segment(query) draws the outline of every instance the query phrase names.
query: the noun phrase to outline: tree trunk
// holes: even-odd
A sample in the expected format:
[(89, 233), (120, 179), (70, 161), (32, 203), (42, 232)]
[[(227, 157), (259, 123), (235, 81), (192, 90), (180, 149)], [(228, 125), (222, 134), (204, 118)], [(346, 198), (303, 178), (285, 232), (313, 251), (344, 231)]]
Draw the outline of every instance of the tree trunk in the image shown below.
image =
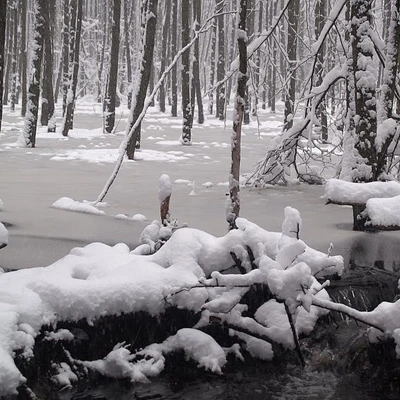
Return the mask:
[(284, 131), (289, 130), (293, 125), (293, 118), (296, 89), (296, 81), (297, 47), (298, 22), (299, 14), (299, 0), (292, 0), (288, 8), (288, 21), (287, 44), (287, 49), (288, 67), (287, 71), (289, 75), (289, 87), (286, 91), (285, 96), (284, 125)]
[[(125, 47), (126, 61), (128, 88), (127, 100), (128, 104), (128, 109), (131, 109), (132, 97), (132, 63), (131, 58), (129, 26), (128, 9), (128, 3), (132, 3), (132, 0), (124, 0), (124, 27)], [(131, 7), (134, 7), (134, 4), (131, 4)]]
[(54, 102), (53, 79), (53, 74), (54, 70), (53, 65), (52, 33), (50, 15), (46, 16), (50, 24), (46, 24), (44, 31), (44, 70), (43, 75), (44, 77), (42, 87), (42, 102), (41, 125), (44, 126), (48, 126), (48, 132), (56, 132), (55, 106)]
[(20, 51), (21, 73), (21, 116), (24, 117), (26, 113), (27, 101), (27, 33), (26, 35), (27, 29), (27, 0), (20, 0), (21, 10), (21, 42)]
[(67, 101), (67, 96), (69, 84), (69, 67), (70, 39), (70, 35), (69, 31), (70, 27), (70, 11), (69, 0), (63, 0), (63, 45), (62, 50), (63, 88), (63, 117), (65, 113)]
[(246, 90), (247, 78), (247, 65), (246, 26), (247, 0), (240, 0), (240, 17), (238, 31), (239, 67), (237, 90), (234, 107), (235, 107), (233, 118), (233, 128), (231, 140), (231, 168), (229, 180), (229, 199), (230, 203), (226, 215), (227, 221), (231, 229), (236, 228), (236, 219), (238, 218), (240, 210), (240, 199), (239, 195), (240, 187), (239, 181), (240, 177), (241, 147), (241, 138), (242, 124), (244, 116), (244, 99)]
[(16, 0), (14, 0), (13, 7), (11, 13), (11, 17), (10, 21), (12, 21), (12, 51), (11, 80), (11, 87), (10, 104), (10, 108), (12, 112), (14, 112), (17, 99), (17, 83), (18, 79), (17, 66), (17, 55), (18, 49), (17, 43), (18, 31), (18, 4)]
[[(190, 49), (187, 49), (182, 56), (182, 62), (181, 79), (182, 85), (181, 89), (182, 93), (182, 102), (183, 124), (181, 140), (180, 140), (183, 145), (191, 145), (191, 130), (193, 117), (190, 96)], [(189, 25), (190, 7), (190, 0), (182, 0), (181, 9), (181, 23), (182, 47), (185, 47), (190, 41), (190, 29)]]
[[(137, 80), (138, 83), (135, 89), (136, 91), (133, 96), (133, 100), (132, 111), (127, 131), (127, 135), (130, 132), (143, 109), (149, 83), (151, 67), (153, 61), (154, 45), (156, 32), (157, 10), (158, 0), (143, 0), (142, 7), (142, 26), (145, 31), (142, 52), (142, 57)], [(127, 148), (128, 159), (133, 160), (135, 151), (137, 144), (140, 139), (140, 125), (139, 125), (129, 141)]]
[[(199, 41), (198, 39), (194, 45), (194, 56), (192, 68), (193, 68), (193, 77), (194, 93), (197, 101), (198, 117), (198, 123), (203, 125), (204, 121), (204, 114), (202, 98), (200, 77), (199, 62), (200, 56), (199, 45)], [(201, 0), (193, 0), (193, 8), (194, 26), (194, 30), (197, 31), (200, 29), (201, 7)], [(194, 97), (192, 101), (194, 104)]]
[[(400, 65), (400, 16), (399, 12), (400, 8), (400, 0), (392, 0), (390, 20), (386, 43), (386, 61), (383, 75), (381, 93), (382, 97), (378, 111), (378, 121), (380, 124), (384, 123), (393, 116), (394, 101), (396, 88), (396, 77), (398, 69)], [(377, 161), (377, 174), (384, 172), (386, 164), (389, 146), (390, 146), (396, 133), (397, 124), (392, 124), (392, 128), (391, 132), (387, 132), (387, 135), (382, 144), (377, 148), (378, 152)], [(397, 100), (397, 104), (399, 105), (399, 100)]]
[[(172, 16), (171, 39), (171, 53), (173, 57), (177, 52), (177, 32), (178, 26), (177, 28), (178, 8), (178, 0), (172, 0)], [(177, 77), (177, 67), (175, 66), (171, 72), (171, 114), (173, 117), (177, 117), (177, 103), (178, 99), (177, 92), (178, 88)]]
[(80, 44), (81, 40), (82, 16), (83, 0), (71, 0), (71, 5), (73, 9), (76, 8), (76, 21), (74, 31), (75, 32), (74, 41), (72, 70), (72, 74), (70, 78), (70, 84), (68, 90), (67, 98), (66, 109), (61, 129), (63, 136), (68, 136), (68, 131), (72, 129), (73, 123), (73, 117), (75, 105), (76, 95), (76, 90), (78, 81), (79, 65)]
[(217, 26), (215, 22), (214, 21), (213, 27), (211, 30), (211, 35), (210, 64), (209, 87), (209, 92), (208, 111), (211, 116), (213, 113), (214, 99), (214, 95), (213, 91), (215, 76), (215, 66), (216, 44), (216, 40)]
[(32, 48), (34, 49), (32, 60), (32, 64), (29, 89), (28, 93), (27, 110), (21, 141), (28, 147), (35, 147), (36, 143), (36, 132), (37, 128), (38, 112), (40, 92), (41, 74), (43, 54), (43, 42), (44, 38), (45, 24), (49, 22), (47, 17), (48, 15), (48, 0), (36, 0), (35, 17), (35, 31), (33, 39), (33, 44)]
[(115, 125), (116, 91), (117, 87), (118, 73), (119, 48), (120, 34), (121, 0), (113, 0), (113, 17), (112, 26), (111, 53), (110, 66), (106, 93), (104, 101), (105, 123), (105, 131), (108, 133), (112, 133)]
[[(355, 106), (355, 133), (356, 137), (355, 148), (361, 158), (361, 164), (366, 164), (367, 168), (360, 165), (359, 173), (354, 177), (356, 181), (366, 181), (377, 180), (380, 171), (377, 170), (377, 163), (375, 147), (375, 138), (377, 130), (376, 107), (376, 77), (373, 62), (373, 46), (368, 34), (371, 27), (373, 0), (353, 0), (351, 4), (351, 39), (352, 61), (353, 65), (352, 72), (354, 74)], [(368, 85), (364, 84), (368, 81)]]
[[(225, 35), (225, 27), (223, 11), (224, 9), (224, 0), (216, 0), (216, 13), (221, 14), (217, 18), (218, 45), (217, 72), (217, 81), (219, 82), (224, 79), (225, 71), (225, 43), (224, 39)], [(225, 88), (224, 84), (217, 87), (216, 94), (216, 116), (221, 120), (225, 120)]]
[[(317, 0), (315, 4), (315, 35), (317, 40), (320, 35), (324, 26), (326, 13), (326, 0)], [(317, 56), (316, 68), (315, 73), (316, 77), (315, 86), (318, 86), (322, 83), (324, 70), (324, 63), (326, 55), (326, 48), (325, 43), (323, 43)], [(322, 101), (317, 113), (317, 117), (319, 118), (320, 122), (321, 139), (325, 143), (327, 142), (328, 138), (327, 114), (325, 101)]]
[[(0, 132), (1, 130), (2, 119), (3, 107), (3, 92), (4, 86), (3, 87), (4, 64), (5, 45), (6, 21), (6, 16), (4, 12), (1, 12), (0, 15)], [(7, 6), (7, 0), (0, 0), (0, 9), (5, 10)]]
[[(163, 27), (162, 28), (162, 42), (161, 55), (160, 74), (160, 78), (163, 73), (165, 69), (167, 62), (167, 55), (168, 39), (169, 35), (168, 34), (170, 30), (171, 6), (171, 1), (165, 2)], [(166, 95), (165, 84), (162, 84), (160, 88), (159, 95), (159, 107), (161, 112), (165, 113), (166, 109), (165, 101)]]

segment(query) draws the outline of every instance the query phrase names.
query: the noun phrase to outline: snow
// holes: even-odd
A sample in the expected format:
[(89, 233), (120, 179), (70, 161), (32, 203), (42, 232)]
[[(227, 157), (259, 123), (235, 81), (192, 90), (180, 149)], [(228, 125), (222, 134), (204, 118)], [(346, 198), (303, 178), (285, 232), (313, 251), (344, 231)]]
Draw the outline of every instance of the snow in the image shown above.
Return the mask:
[(341, 204), (363, 204), (372, 198), (385, 198), (400, 195), (400, 183), (394, 181), (382, 182), (354, 183), (336, 179), (329, 179), (325, 185), (325, 193), (324, 197), (328, 201)]
[(8, 244), (9, 237), (8, 232), (4, 225), (0, 221), (0, 249), (4, 247)]
[(367, 225), (383, 226), (387, 227), (394, 226), (400, 226), (400, 196), (396, 196), (387, 198), (370, 198), (366, 203), (365, 215), (369, 218), (368, 219)]
[(79, 202), (67, 197), (62, 197), (53, 203), (51, 206), (58, 209), (72, 211), (86, 213), (101, 215), (105, 214), (104, 210), (99, 210), (93, 205), (88, 202)]
[[(155, 250), (158, 240), (172, 233), (170, 228), (164, 227), (156, 220), (145, 228), (140, 239), (142, 250), (130, 251), (129, 247), (122, 243), (112, 246), (99, 243), (92, 243), (82, 248), (75, 248), (66, 256), (48, 267), (27, 269), (0, 275), (0, 352), (6, 355), (0, 359), (0, 368), (11, 382), (4, 393), (12, 392), (24, 379), (13, 364), (12, 357), (14, 351), (21, 348), (26, 355), (32, 355), (34, 340), (42, 325), (54, 325), (59, 321), (75, 321), (86, 319), (89, 323), (102, 316), (143, 311), (156, 316), (172, 305), (197, 312), (214, 313), (237, 325), (271, 337), (281, 343), (292, 346), (290, 334), (282, 335), (283, 328), (278, 326), (265, 327), (240, 315), (244, 309), (237, 304), (248, 289), (239, 287), (259, 283), (267, 283), (279, 299), (296, 299), (301, 290), (312, 290), (313, 278), (309, 267), (303, 261), (292, 260), (292, 264), (283, 266), (276, 261), (273, 269), (265, 269), (265, 259), (276, 257), (287, 249), (291, 255), (294, 242), (302, 243), (299, 248), (301, 253), (308, 254), (309, 248), (296, 238), (288, 236), (284, 233), (268, 232), (240, 217), (237, 221), (239, 229), (228, 232), (224, 237), (218, 238), (199, 230), (188, 228), (178, 229), (156, 253), (146, 256), (142, 246), (152, 247), (148, 254)], [(147, 363), (131, 363), (134, 357), (122, 346), (117, 347), (102, 360), (83, 362), (86, 367), (93, 368), (108, 376), (128, 377), (132, 380), (144, 381), (161, 370), (164, 364), (162, 356), (172, 351), (183, 350), (188, 357), (194, 359), (198, 365), (219, 374), (226, 361), (225, 351), (210, 336), (198, 330), (184, 328), (160, 344), (150, 345), (144, 352), (157, 350), (159, 354), (157, 366)], [(252, 247), (256, 263), (260, 262), (260, 269), (251, 270), (250, 261), (242, 263), (249, 272), (245, 274), (224, 274), (217, 272), (230, 267), (232, 263), (230, 251), (234, 251), (241, 259), (246, 260), (246, 246)], [(64, 365), (55, 366), (56, 372), (54, 379), (62, 386), (69, 385), (75, 380), (75, 373)], [(260, 356), (265, 359), (272, 359), (272, 351), (264, 342), (242, 337), (250, 354), (264, 346)], [(72, 340), (72, 333), (65, 330), (46, 333), (47, 340)], [(330, 257), (320, 254), (320, 259), (328, 261), (339, 274), (343, 267), (343, 259), (336, 257)], [(285, 211), (284, 228), (300, 218), (297, 210), (290, 208)], [(209, 291), (217, 285), (222, 285), (226, 289)], [(194, 286), (197, 290), (187, 290)], [(317, 316), (310, 322), (314, 324)]]
[(167, 198), (171, 196), (171, 188), (172, 186), (171, 181), (169, 175), (165, 174), (164, 174), (160, 176), (159, 181), (159, 193), (158, 191), (160, 205), (161, 204), (167, 199)]

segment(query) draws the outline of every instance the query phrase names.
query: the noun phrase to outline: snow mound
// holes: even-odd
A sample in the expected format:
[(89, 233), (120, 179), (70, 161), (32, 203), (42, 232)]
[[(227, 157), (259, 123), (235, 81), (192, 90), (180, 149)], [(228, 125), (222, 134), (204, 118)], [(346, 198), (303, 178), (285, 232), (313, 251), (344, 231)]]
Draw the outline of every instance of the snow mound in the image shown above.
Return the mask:
[(52, 207), (59, 209), (78, 212), (94, 214), (100, 215), (104, 215), (106, 213), (102, 210), (98, 210), (95, 206), (88, 202), (79, 202), (67, 197), (63, 197), (52, 203)]

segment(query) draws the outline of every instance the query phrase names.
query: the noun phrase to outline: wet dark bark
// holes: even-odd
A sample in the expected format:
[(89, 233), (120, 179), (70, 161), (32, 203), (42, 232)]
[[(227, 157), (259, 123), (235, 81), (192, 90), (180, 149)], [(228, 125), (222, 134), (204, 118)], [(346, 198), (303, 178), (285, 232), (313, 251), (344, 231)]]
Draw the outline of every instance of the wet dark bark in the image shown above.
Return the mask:
[(111, 29), (112, 33), (111, 46), (110, 63), (109, 76), (108, 76), (106, 93), (104, 101), (105, 123), (105, 131), (108, 133), (112, 133), (115, 125), (116, 92), (117, 87), (118, 73), (119, 50), (120, 32), (121, 1), (122, 0), (113, 0), (113, 14), (112, 27)]
[[(6, 25), (6, 16), (3, 11), (0, 15), (0, 132), (1, 130), (2, 117), (3, 109), (3, 88), (4, 90), (3, 81), (4, 69), (5, 37), (6, 29), (5, 31)], [(0, 9), (5, 10), (7, 6), (7, 0), (0, 0)]]
[(34, 51), (32, 59), (32, 64), (30, 81), (28, 93), (27, 110), (23, 134), (26, 146), (35, 147), (36, 143), (36, 136), (39, 102), (42, 65), (43, 53), (43, 44), (45, 28), (45, 24), (48, 23), (48, 18), (46, 20), (46, 15), (48, 16), (48, 4), (47, 0), (38, 0), (36, 4), (34, 39)]
[(128, 3), (131, 4), (131, 7), (134, 7), (132, 0), (124, 0), (124, 33), (125, 41), (124, 46), (125, 44), (126, 65), (127, 71), (126, 69), (126, 74), (128, 86), (128, 92), (127, 97), (128, 109), (131, 109), (132, 97), (132, 66), (130, 44), (129, 18)]
[[(193, 52), (194, 57), (192, 65), (193, 71), (193, 93), (192, 104), (194, 104), (194, 97), (196, 98), (197, 104), (197, 110), (198, 118), (197, 120), (199, 124), (204, 124), (204, 114), (202, 98), (200, 76), (200, 66), (199, 62), (200, 58), (199, 45), (199, 39), (194, 43)], [(200, 29), (201, 7), (201, 0), (193, 0), (193, 8), (194, 28), (196, 32)]]
[[(143, 109), (149, 83), (151, 67), (153, 61), (154, 45), (156, 32), (157, 10), (158, 0), (143, 0), (142, 7), (142, 21), (145, 31), (143, 47), (138, 80), (138, 85), (136, 88), (136, 93), (133, 94), (133, 106), (127, 133), (129, 133), (137, 120)], [(140, 142), (140, 133), (141, 129), (140, 124), (135, 130), (127, 146), (127, 155), (130, 160), (134, 159), (135, 150)]]
[(284, 124), (284, 130), (289, 130), (293, 125), (293, 118), (296, 89), (296, 74), (297, 52), (297, 35), (298, 29), (299, 7), (299, 0), (292, 0), (288, 8), (288, 22), (287, 45), (287, 51), (288, 67), (287, 72), (288, 74), (289, 86), (286, 90), (285, 97)]
[(41, 124), (43, 126), (48, 126), (48, 132), (55, 132), (56, 129), (54, 96), (53, 85), (53, 42), (50, 14), (46, 17), (49, 22), (45, 25), (44, 36), (44, 65), (42, 91), (42, 101)]
[[(177, 28), (178, 8), (178, 0), (172, 0), (172, 9), (171, 13), (172, 15), (171, 38), (171, 55), (174, 56), (177, 52), (177, 32), (178, 26)], [(171, 72), (171, 114), (173, 117), (177, 117), (178, 88), (177, 77), (177, 66), (174, 66)]]
[(82, 16), (82, 12), (83, 0), (71, 0), (72, 9), (76, 8), (76, 20), (74, 32), (75, 34), (74, 38), (73, 57), (72, 69), (70, 79), (70, 84), (68, 89), (66, 109), (63, 121), (63, 125), (61, 129), (63, 136), (68, 136), (68, 131), (72, 129), (75, 104), (76, 96), (76, 90), (78, 81), (79, 65), (80, 44), (81, 40)]
[(240, 17), (238, 30), (239, 67), (237, 89), (235, 100), (235, 110), (233, 124), (233, 129), (231, 141), (231, 166), (229, 182), (230, 207), (227, 214), (227, 221), (231, 229), (236, 228), (236, 220), (239, 216), (240, 208), (240, 199), (239, 195), (240, 187), (239, 183), (240, 175), (241, 151), (241, 134), (244, 115), (244, 99), (246, 91), (247, 75), (247, 55), (246, 30), (247, 0), (240, 0)]
[(21, 83), (21, 116), (25, 116), (26, 112), (27, 100), (27, 33), (26, 35), (27, 27), (27, 0), (20, 0), (21, 20), (21, 34), (20, 57)]
[[(216, 0), (216, 13), (220, 14), (217, 18), (218, 47), (217, 70), (217, 81), (219, 82), (224, 79), (225, 71), (225, 26), (224, 15), (222, 15), (224, 8), (224, 1), (220, 0)], [(217, 87), (216, 94), (216, 116), (221, 120), (225, 119), (225, 85), (221, 85)]]
[[(191, 130), (193, 117), (190, 96), (190, 49), (187, 49), (182, 56), (182, 61), (181, 80), (182, 84), (181, 88), (182, 98), (182, 107), (183, 123), (181, 141), (182, 144), (187, 145), (191, 145)], [(182, 48), (186, 46), (190, 41), (190, 29), (189, 25), (190, 9), (190, 0), (182, 0), (181, 19)]]

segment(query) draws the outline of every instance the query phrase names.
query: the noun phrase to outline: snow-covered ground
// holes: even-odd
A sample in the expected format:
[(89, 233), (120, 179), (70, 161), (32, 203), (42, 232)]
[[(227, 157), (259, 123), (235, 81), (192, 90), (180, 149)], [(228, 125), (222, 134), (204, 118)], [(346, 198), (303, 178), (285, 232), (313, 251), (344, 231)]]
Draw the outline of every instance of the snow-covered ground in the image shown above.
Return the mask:
[[(80, 202), (95, 200), (112, 171), (127, 121), (127, 111), (121, 107), (117, 112), (118, 127), (115, 135), (102, 135), (101, 106), (80, 98), (77, 106), (74, 127), (67, 139), (58, 134), (48, 134), (40, 127), (35, 149), (13, 147), (23, 126), (23, 121), (18, 112), (12, 114), (5, 108), (0, 143), (0, 197), (4, 204), (0, 221), (9, 223), (9, 245), (0, 251), (0, 266), (4, 268), (21, 268), (47, 265), (68, 253), (71, 248), (96, 241), (112, 244), (123, 242), (133, 248), (145, 224), (159, 218), (158, 179), (165, 172), (172, 180), (171, 214), (181, 222), (219, 236), (226, 234), (225, 208), (230, 158), (230, 145), (231, 121), (224, 123), (209, 115), (204, 125), (193, 124), (193, 146), (181, 146), (178, 141), (181, 131), (181, 120), (159, 112), (156, 108), (150, 108), (143, 124), (142, 151), (137, 152), (137, 161), (124, 163), (117, 179), (105, 200), (109, 206), (100, 208), (102, 215), (70, 212), (50, 207), (63, 196)], [(286, 187), (272, 187), (262, 191), (243, 188), (241, 192), (242, 206), (241, 215), (272, 231), (280, 231), (284, 207), (290, 205), (296, 207), (301, 213), (304, 223), (302, 239), (315, 248), (326, 252), (331, 242), (335, 245), (333, 254), (344, 253), (345, 259), (353, 241), (358, 242), (366, 234), (351, 232), (352, 211), (350, 207), (326, 206), (322, 187), (297, 184)], [(262, 158), (270, 140), (280, 132), (282, 118), (281, 107), (275, 115), (260, 109), (259, 130), (255, 120), (244, 128), (242, 156), (242, 173), (249, 173), (257, 161)], [(397, 247), (398, 232), (376, 234), (373, 246), (367, 246), (369, 259), (374, 256), (371, 252), (388, 254)], [(120, 218), (124, 214), (129, 217), (138, 215), (147, 217), (147, 222), (139, 218)]]

